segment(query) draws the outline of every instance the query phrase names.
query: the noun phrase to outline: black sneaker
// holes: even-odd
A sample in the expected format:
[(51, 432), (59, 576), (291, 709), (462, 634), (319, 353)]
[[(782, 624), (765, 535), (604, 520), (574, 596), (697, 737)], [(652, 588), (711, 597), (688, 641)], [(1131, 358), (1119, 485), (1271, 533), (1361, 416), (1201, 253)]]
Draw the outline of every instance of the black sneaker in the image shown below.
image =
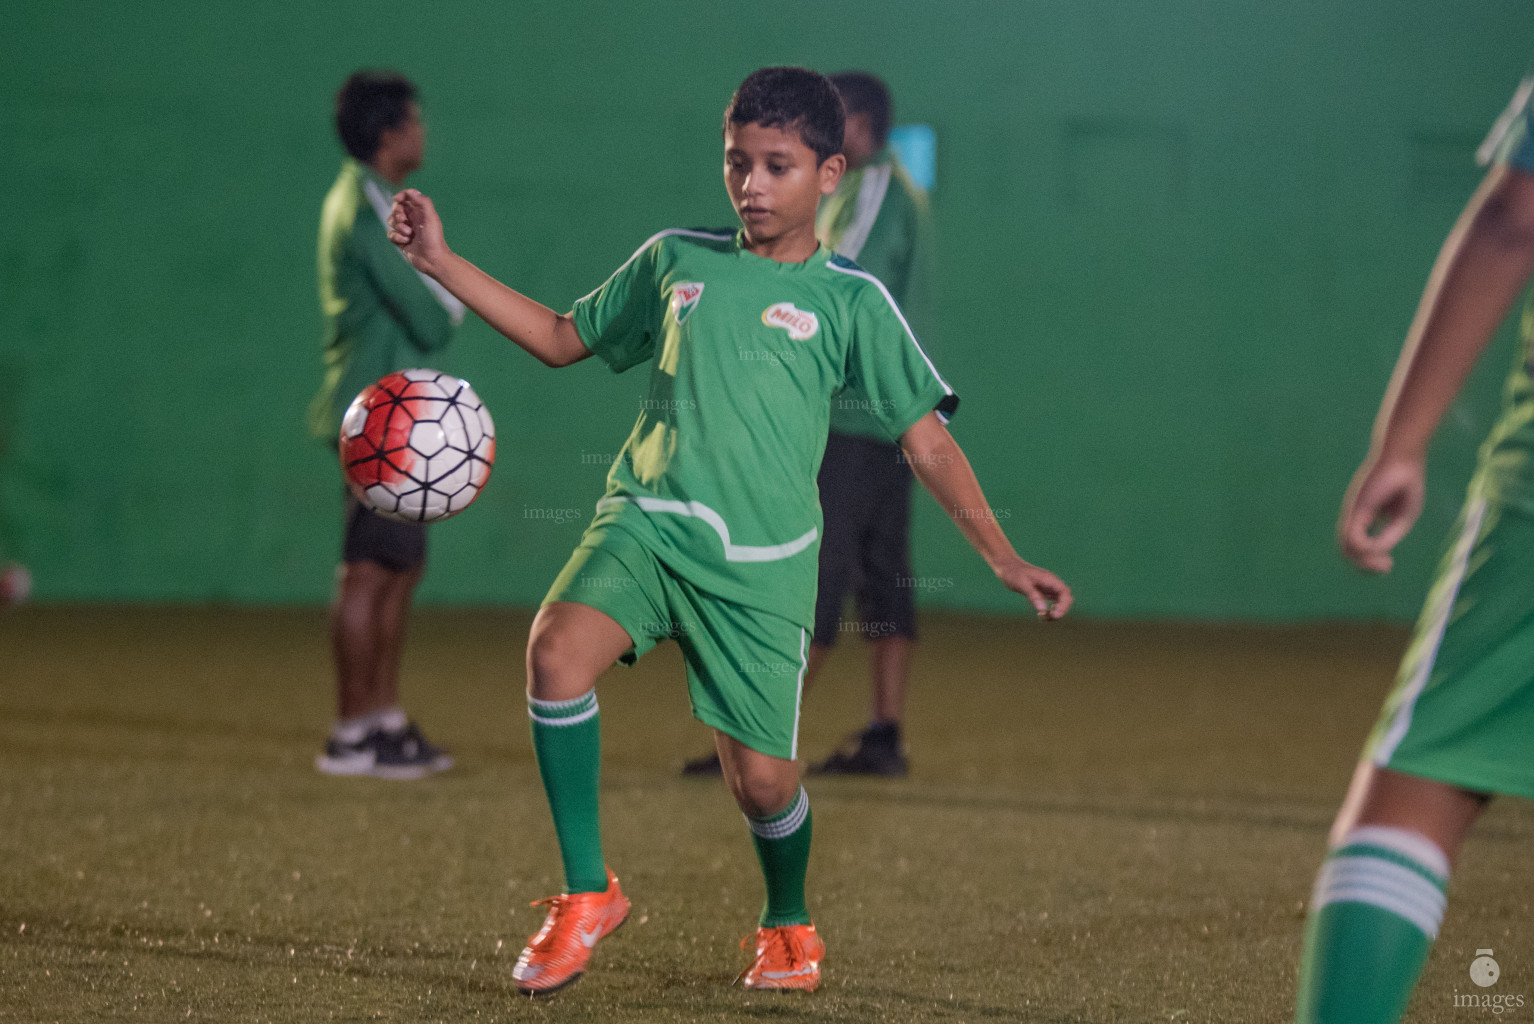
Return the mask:
[(898, 729), (871, 727), (849, 737), (842, 747), (821, 763), (810, 766), (809, 773), (813, 775), (855, 775), (903, 778), (909, 774), (909, 762), (900, 742)]
[(343, 743), (332, 736), (327, 741), (323, 752), (316, 757), (315, 768), (322, 773), (340, 776), (366, 775), (373, 771), (376, 760), (376, 739), (380, 734), (374, 730), (355, 743)]
[(722, 766), (716, 751), (684, 762), (681, 774), (685, 777), (722, 777)]
[(372, 734), (375, 752), (374, 762), (367, 774), (380, 778), (401, 780), (418, 779), (451, 768), (454, 762), (449, 754), (426, 740), (415, 723), (410, 721), (404, 729), (396, 733), (376, 732)]

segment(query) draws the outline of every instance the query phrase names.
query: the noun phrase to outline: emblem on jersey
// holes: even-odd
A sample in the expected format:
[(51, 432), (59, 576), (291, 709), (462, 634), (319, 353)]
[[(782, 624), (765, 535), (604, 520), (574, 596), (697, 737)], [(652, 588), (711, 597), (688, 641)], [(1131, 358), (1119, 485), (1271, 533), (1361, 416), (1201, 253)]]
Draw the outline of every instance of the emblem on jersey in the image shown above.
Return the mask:
[(819, 325), (816, 313), (797, 309), (791, 302), (779, 302), (764, 310), (761, 317), (763, 323), (769, 326), (785, 329), (791, 339), (801, 341), (808, 340), (818, 332)]
[(672, 292), (671, 308), (675, 322), (679, 325), (684, 322), (699, 303), (705, 284), (700, 282), (683, 282), (675, 285)]

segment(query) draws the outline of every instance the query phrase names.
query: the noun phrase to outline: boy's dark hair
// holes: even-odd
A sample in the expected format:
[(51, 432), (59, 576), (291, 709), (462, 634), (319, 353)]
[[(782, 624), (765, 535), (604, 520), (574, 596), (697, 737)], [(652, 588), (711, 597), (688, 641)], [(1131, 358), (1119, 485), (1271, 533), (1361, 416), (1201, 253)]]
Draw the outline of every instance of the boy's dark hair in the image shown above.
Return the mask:
[(403, 75), (390, 71), (363, 70), (352, 73), (335, 96), (335, 118), (338, 135), (348, 154), (362, 162), (370, 162), (376, 155), (382, 133), (403, 123), (409, 115), (409, 104), (417, 99), (417, 87)]
[(813, 70), (794, 67), (768, 67), (754, 72), (741, 83), (725, 112), (724, 126), (754, 124), (796, 131), (806, 146), (815, 152), (818, 164), (842, 151), (845, 115), (842, 99), (829, 79)]
[(886, 144), (893, 120), (893, 101), (889, 89), (882, 80), (870, 73), (859, 71), (848, 71), (832, 74), (829, 78), (840, 94), (849, 114), (866, 114), (869, 118), (876, 144), (880, 149)]

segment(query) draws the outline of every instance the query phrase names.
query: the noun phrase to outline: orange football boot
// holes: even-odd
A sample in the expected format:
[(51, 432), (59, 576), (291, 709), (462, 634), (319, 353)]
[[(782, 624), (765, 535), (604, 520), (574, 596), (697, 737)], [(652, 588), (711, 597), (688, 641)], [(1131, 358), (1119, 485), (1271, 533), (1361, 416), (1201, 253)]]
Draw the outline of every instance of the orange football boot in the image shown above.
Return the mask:
[(512, 972), (518, 991), (529, 996), (551, 994), (581, 977), (597, 941), (617, 929), (627, 917), (631, 904), (621, 891), (618, 878), (608, 869), (606, 892), (566, 894), (534, 902), (531, 906), (549, 905), (549, 910), (542, 927), (522, 951)]
[[(758, 928), (755, 937), (755, 958), (751, 965), (735, 980), (746, 988), (815, 990), (820, 983), (820, 963), (825, 958), (826, 949), (813, 924)], [(748, 935), (740, 943), (745, 949), (753, 938)]]

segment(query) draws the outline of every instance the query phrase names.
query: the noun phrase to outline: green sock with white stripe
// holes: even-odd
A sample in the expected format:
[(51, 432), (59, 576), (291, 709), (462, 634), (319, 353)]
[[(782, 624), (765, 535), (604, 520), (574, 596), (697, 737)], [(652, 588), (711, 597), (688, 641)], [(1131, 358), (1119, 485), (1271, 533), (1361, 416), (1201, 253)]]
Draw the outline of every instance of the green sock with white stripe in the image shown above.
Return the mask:
[(811, 923), (805, 896), (805, 879), (812, 837), (812, 818), (807, 794), (801, 785), (786, 809), (764, 819), (747, 817), (766, 884), (767, 898), (758, 923), (765, 927)]
[(599, 826), (600, 727), (597, 698), (594, 689), (575, 699), (553, 702), (528, 698), (533, 747), (554, 822), (562, 857), (568, 893), (606, 891), (607, 883)]
[(1443, 918), (1449, 869), (1447, 857), (1437, 845), (1418, 833), (1394, 827), (1366, 826), (1351, 830), (1323, 864), (1313, 895), (1302, 957), (1295, 1024), (1396, 1024), (1404, 1012)]

